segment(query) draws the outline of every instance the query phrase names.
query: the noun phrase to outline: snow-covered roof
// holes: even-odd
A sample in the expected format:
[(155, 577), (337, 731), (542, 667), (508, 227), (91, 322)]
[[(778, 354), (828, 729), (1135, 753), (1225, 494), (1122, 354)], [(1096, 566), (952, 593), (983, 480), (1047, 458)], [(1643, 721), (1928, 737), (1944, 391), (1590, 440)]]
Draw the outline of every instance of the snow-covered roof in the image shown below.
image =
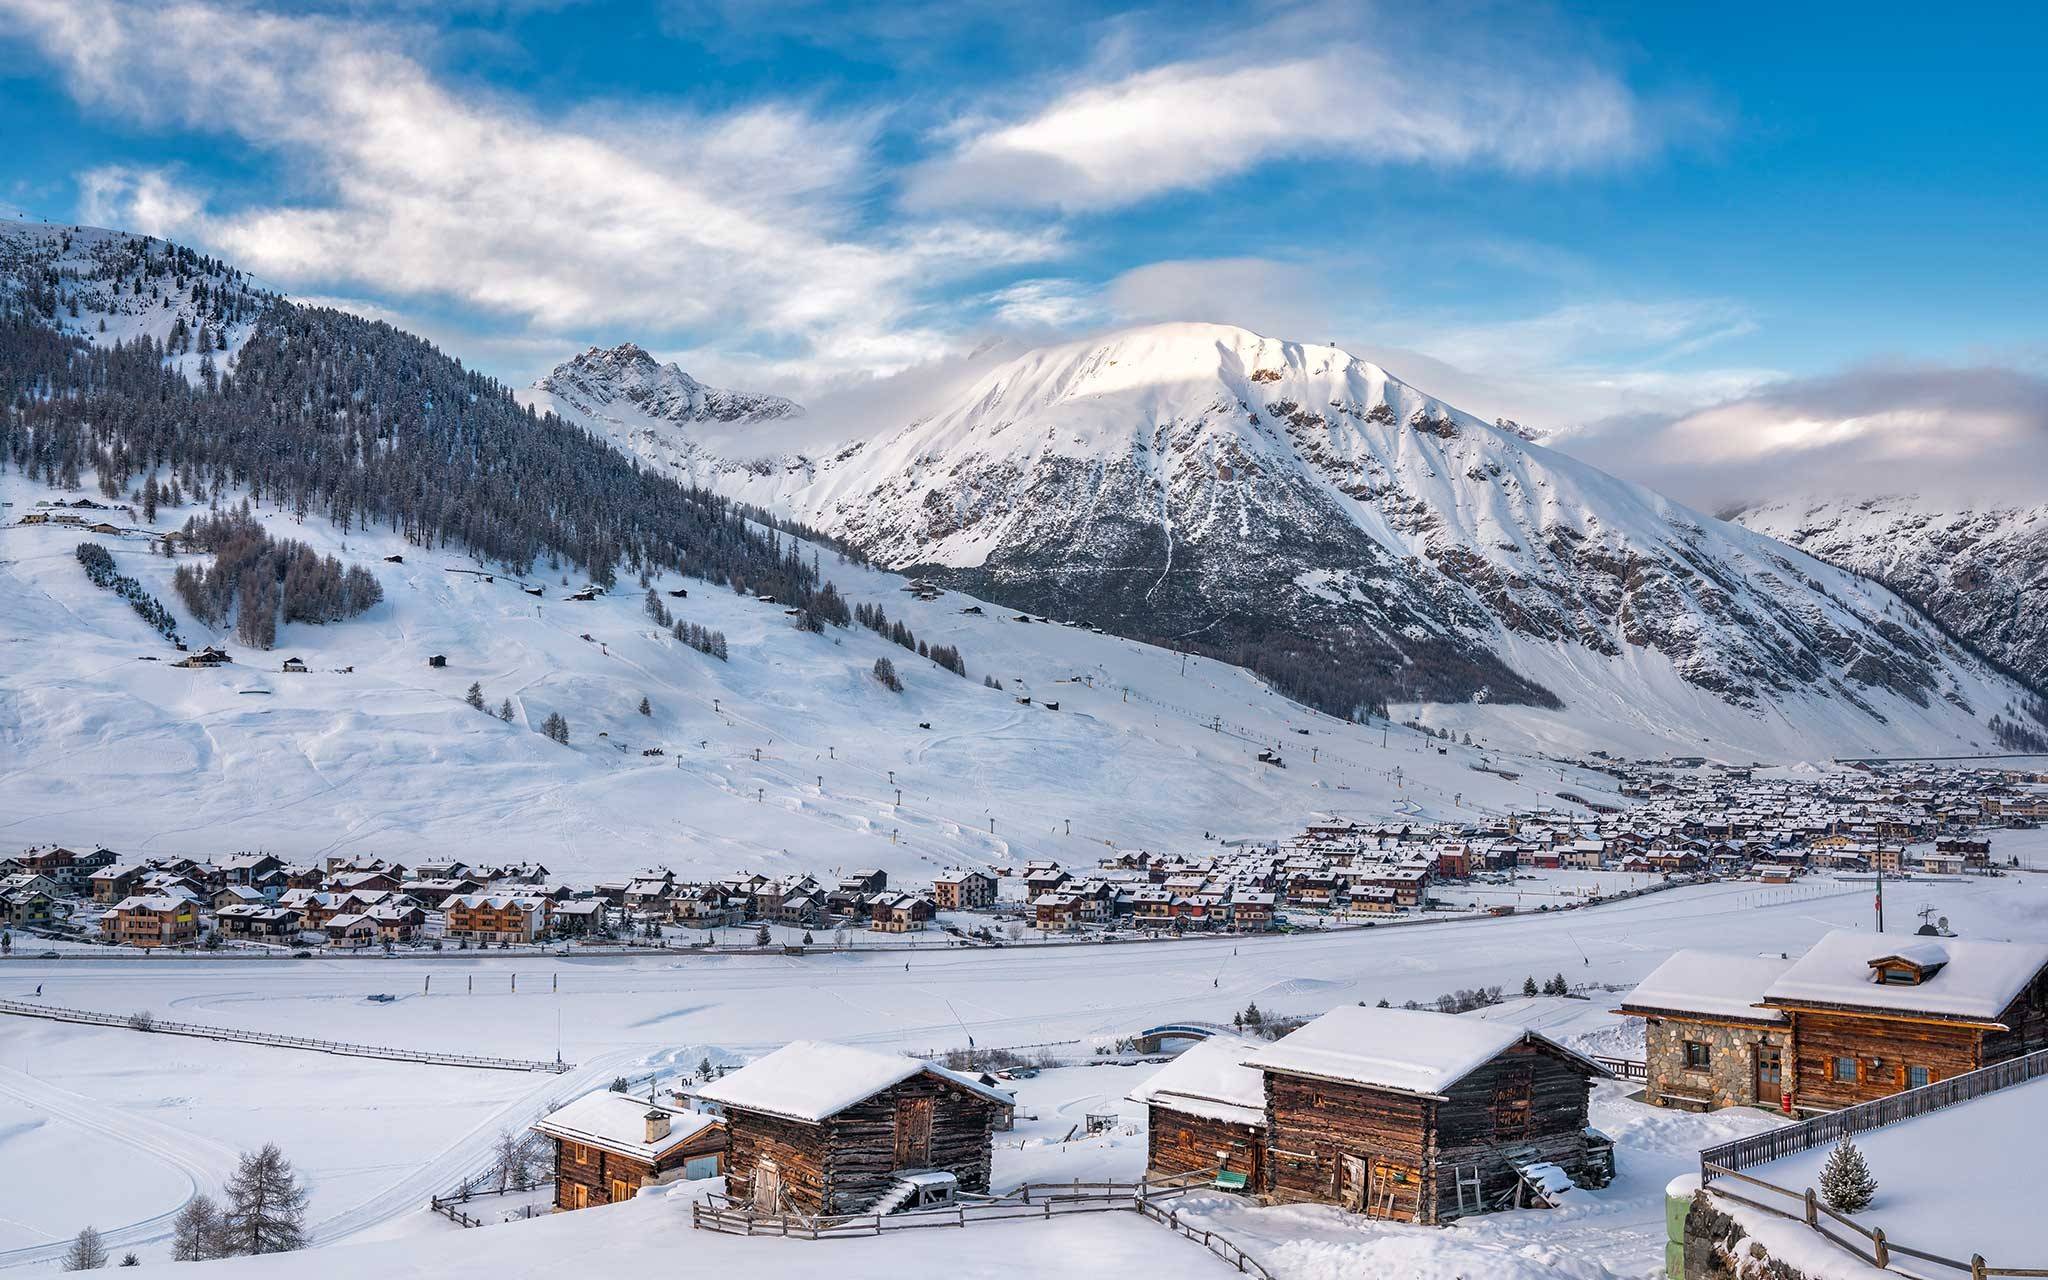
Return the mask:
[[(1838, 930), (1826, 935), (1764, 992), (1765, 1001), (1807, 1002), (1988, 1020), (2001, 1015), (2048, 963), (2048, 944), (1955, 939), (1923, 940), (1895, 945), (1860, 931)], [(1923, 967), (1941, 965), (1916, 985), (1879, 982), (1873, 962), (1892, 957), (1910, 959)], [(1942, 959), (1919, 960), (1918, 954), (1933, 956), (1937, 950)]]
[(1217, 1035), (1193, 1045), (1131, 1093), (1130, 1101), (1228, 1123), (1256, 1125), (1264, 1124), (1264, 1083), (1262, 1073), (1244, 1064), (1246, 1057), (1260, 1046), (1235, 1036)]
[(815, 1124), (921, 1073), (929, 1073), (975, 1095), (1007, 1107), (1013, 1099), (973, 1078), (901, 1055), (818, 1041), (797, 1041), (789, 1044), (698, 1090), (699, 1098), (741, 1110), (757, 1111)]
[(1677, 1012), (1755, 1021), (1784, 1022), (1787, 1016), (1778, 1010), (1757, 1007), (1765, 991), (1793, 965), (1789, 959), (1702, 949), (1685, 949), (1676, 952), (1650, 974), (1621, 1002), (1624, 1012)]
[[(651, 1163), (722, 1122), (717, 1117), (670, 1107), (609, 1090), (600, 1090), (583, 1096), (553, 1112), (534, 1125), (535, 1130), (555, 1138), (599, 1147)], [(653, 1144), (646, 1141), (646, 1116), (652, 1111), (668, 1114), (670, 1127), (667, 1137)]]
[(1606, 1074), (1595, 1063), (1533, 1031), (1515, 1024), (1478, 1021), (1430, 1011), (1346, 1006), (1331, 1011), (1246, 1058), (1246, 1065), (1264, 1070), (1347, 1082), (1411, 1094), (1438, 1096), (1494, 1057), (1526, 1039), (1540, 1042), (1567, 1057), (1580, 1062), (1594, 1074)]

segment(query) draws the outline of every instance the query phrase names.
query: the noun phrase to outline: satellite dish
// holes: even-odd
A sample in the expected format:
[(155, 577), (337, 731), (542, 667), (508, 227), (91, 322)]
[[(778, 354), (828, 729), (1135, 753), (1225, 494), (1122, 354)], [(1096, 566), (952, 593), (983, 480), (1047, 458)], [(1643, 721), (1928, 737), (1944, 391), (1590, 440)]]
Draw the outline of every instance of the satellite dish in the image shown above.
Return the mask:
[(1943, 934), (1948, 934), (1950, 930), (1949, 918), (1944, 915), (1938, 918), (1937, 925)]

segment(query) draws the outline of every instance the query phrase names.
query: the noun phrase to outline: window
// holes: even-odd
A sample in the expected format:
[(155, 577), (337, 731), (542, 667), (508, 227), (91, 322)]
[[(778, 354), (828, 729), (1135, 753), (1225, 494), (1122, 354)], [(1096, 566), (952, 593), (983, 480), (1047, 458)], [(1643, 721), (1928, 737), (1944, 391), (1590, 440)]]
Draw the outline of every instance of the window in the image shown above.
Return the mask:
[(1916, 985), (1919, 980), (1918, 975), (1914, 970), (1903, 968), (1886, 968), (1881, 971), (1882, 981), (1889, 984)]
[(1689, 1070), (1704, 1071), (1710, 1069), (1710, 1047), (1706, 1043), (1693, 1041), (1684, 1041), (1684, 1067)]
[(1836, 1057), (1833, 1061), (1833, 1081), (1840, 1083), (1856, 1083), (1858, 1076), (1856, 1060), (1851, 1057)]
[(1907, 1085), (1908, 1089), (1924, 1087), (1932, 1082), (1930, 1069), (1924, 1066), (1907, 1066)]

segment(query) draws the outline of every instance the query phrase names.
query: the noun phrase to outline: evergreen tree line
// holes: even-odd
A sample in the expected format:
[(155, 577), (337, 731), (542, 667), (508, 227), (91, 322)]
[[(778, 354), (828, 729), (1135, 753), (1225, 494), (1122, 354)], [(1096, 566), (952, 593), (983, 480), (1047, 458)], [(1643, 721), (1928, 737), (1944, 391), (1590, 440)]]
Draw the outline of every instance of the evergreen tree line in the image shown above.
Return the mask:
[(649, 472), (577, 427), (518, 405), (508, 389), (388, 324), (271, 299), (241, 351), (211, 387), (192, 384), (166, 365), (167, 350), (150, 339), (95, 347), (56, 332), (20, 306), (0, 316), (0, 462), (54, 486), (75, 489), (89, 470), (116, 494), (147, 478), (204, 502), (238, 488), (254, 501), (328, 519), (343, 531), (382, 526), (425, 548), (453, 546), (518, 578), (571, 562), (602, 588), (614, 586), (620, 563), (637, 572), (678, 571), (805, 611), (818, 622), (843, 625), (844, 601), (823, 592), (816, 560), (806, 563), (795, 540), (753, 522), (727, 499)]
[(2048, 700), (2023, 698), (2017, 710), (2009, 706), (2007, 710), (2031, 720), (2031, 724), (2021, 719), (2007, 719), (2003, 713), (1994, 713), (1989, 722), (1989, 729), (2000, 744), (2013, 751), (2048, 754)]
[(192, 517), (177, 536), (185, 544), (214, 554), (211, 566), (180, 565), (173, 584), (193, 616), (208, 626), (221, 626), (233, 614), (238, 640), (266, 650), (274, 646), (280, 613), (284, 622), (331, 623), (354, 617), (383, 600), (382, 588), (372, 573), (359, 565), (345, 567), (333, 556), (324, 557), (303, 542), (274, 540), (245, 503), (232, 511)]
[(82, 542), (76, 547), (75, 554), (90, 580), (100, 588), (113, 591), (127, 601), (143, 620), (167, 640), (177, 644), (179, 637), (174, 616), (135, 579), (118, 573), (112, 556), (104, 547), (92, 542)]
[(728, 661), (727, 639), (722, 631), (707, 628), (695, 623), (679, 620), (673, 624), (672, 633), (674, 638), (696, 650), (721, 661)]
[(900, 621), (891, 621), (881, 605), (860, 604), (852, 610), (852, 620), (898, 645), (929, 659), (964, 679), (968, 674), (964, 658), (956, 647), (943, 645), (932, 647), (918, 640), (912, 631)]

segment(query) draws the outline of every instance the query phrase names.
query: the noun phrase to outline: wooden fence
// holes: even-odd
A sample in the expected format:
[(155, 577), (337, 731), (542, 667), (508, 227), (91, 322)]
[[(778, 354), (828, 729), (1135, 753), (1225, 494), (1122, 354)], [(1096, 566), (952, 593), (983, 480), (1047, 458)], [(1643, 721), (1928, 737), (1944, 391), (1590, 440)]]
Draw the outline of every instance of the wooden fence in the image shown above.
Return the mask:
[(1597, 1055), (1591, 1055), (1593, 1061), (1619, 1079), (1647, 1081), (1648, 1077), (1646, 1060)]
[(1206, 1184), (1214, 1175), (1202, 1172), (1134, 1183), (1107, 1181), (1027, 1184), (1001, 1196), (968, 1197), (948, 1206), (890, 1214), (872, 1213), (845, 1215), (761, 1214), (741, 1202), (714, 1194), (692, 1205), (693, 1227), (730, 1234), (778, 1236), (813, 1240), (939, 1227), (962, 1228), (982, 1223), (1018, 1219), (1044, 1220), (1075, 1213), (1135, 1211), (1208, 1249), (1240, 1272), (1264, 1280), (1274, 1280), (1265, 1267), (1223, 1235), (1181, 1221), (1177, 1213), (1161, 1204)]
[(1980, 1253), (1965, 1261), (1929, 1252), (1891, 1239), (1882, 1227), (1867, 1227), (1821, 1202), (1812, 1187), (1796, 1192), (1757, 1177), (1710, 1162), (1704, 1167), (1715, 1176), (1734, 1180), (1759, 1193), (1766, 1193), (1794, 1202), (1798, 1211), (1720, 1186), (1712, 1188), (1712, 1194), (1788, 1220), (1798, 1221), (1851, 1254), (1879, 1268), (1916, 1276), (1894, 1264), (1902, 1257), (1968, 1274), (1972, 1280), (1986, 1280), (1990, 1277), (2048, 1277), (2048, 1268), (2011, 1268), (1990, 1266)]
[(557, 1061), (512, 1059), (339, 1042), (250, 1030), (160, 1020), (146, 1014), (117, 1014), (52, 1006), (33, 1001), (0, 999), (0, 1013), (80, 1024), (121, 1028), (144, 1032), (255, 1044), (338, 1055), (484, 1069), (560, 1073), (573, 1069), (573, 1064)]
[(1920, 1087), (1808, 1119), (1802, 1122), (1705, 1149), (1700, 1153), (1702, 1185), (1711, 1180), (1710, 1167), (1726, 1171), (1739, 1171), (1835, 1142), (1842, 1138), (1932, 1112), (2048, 1075), (2048, 1050), (2043, 1050)]

